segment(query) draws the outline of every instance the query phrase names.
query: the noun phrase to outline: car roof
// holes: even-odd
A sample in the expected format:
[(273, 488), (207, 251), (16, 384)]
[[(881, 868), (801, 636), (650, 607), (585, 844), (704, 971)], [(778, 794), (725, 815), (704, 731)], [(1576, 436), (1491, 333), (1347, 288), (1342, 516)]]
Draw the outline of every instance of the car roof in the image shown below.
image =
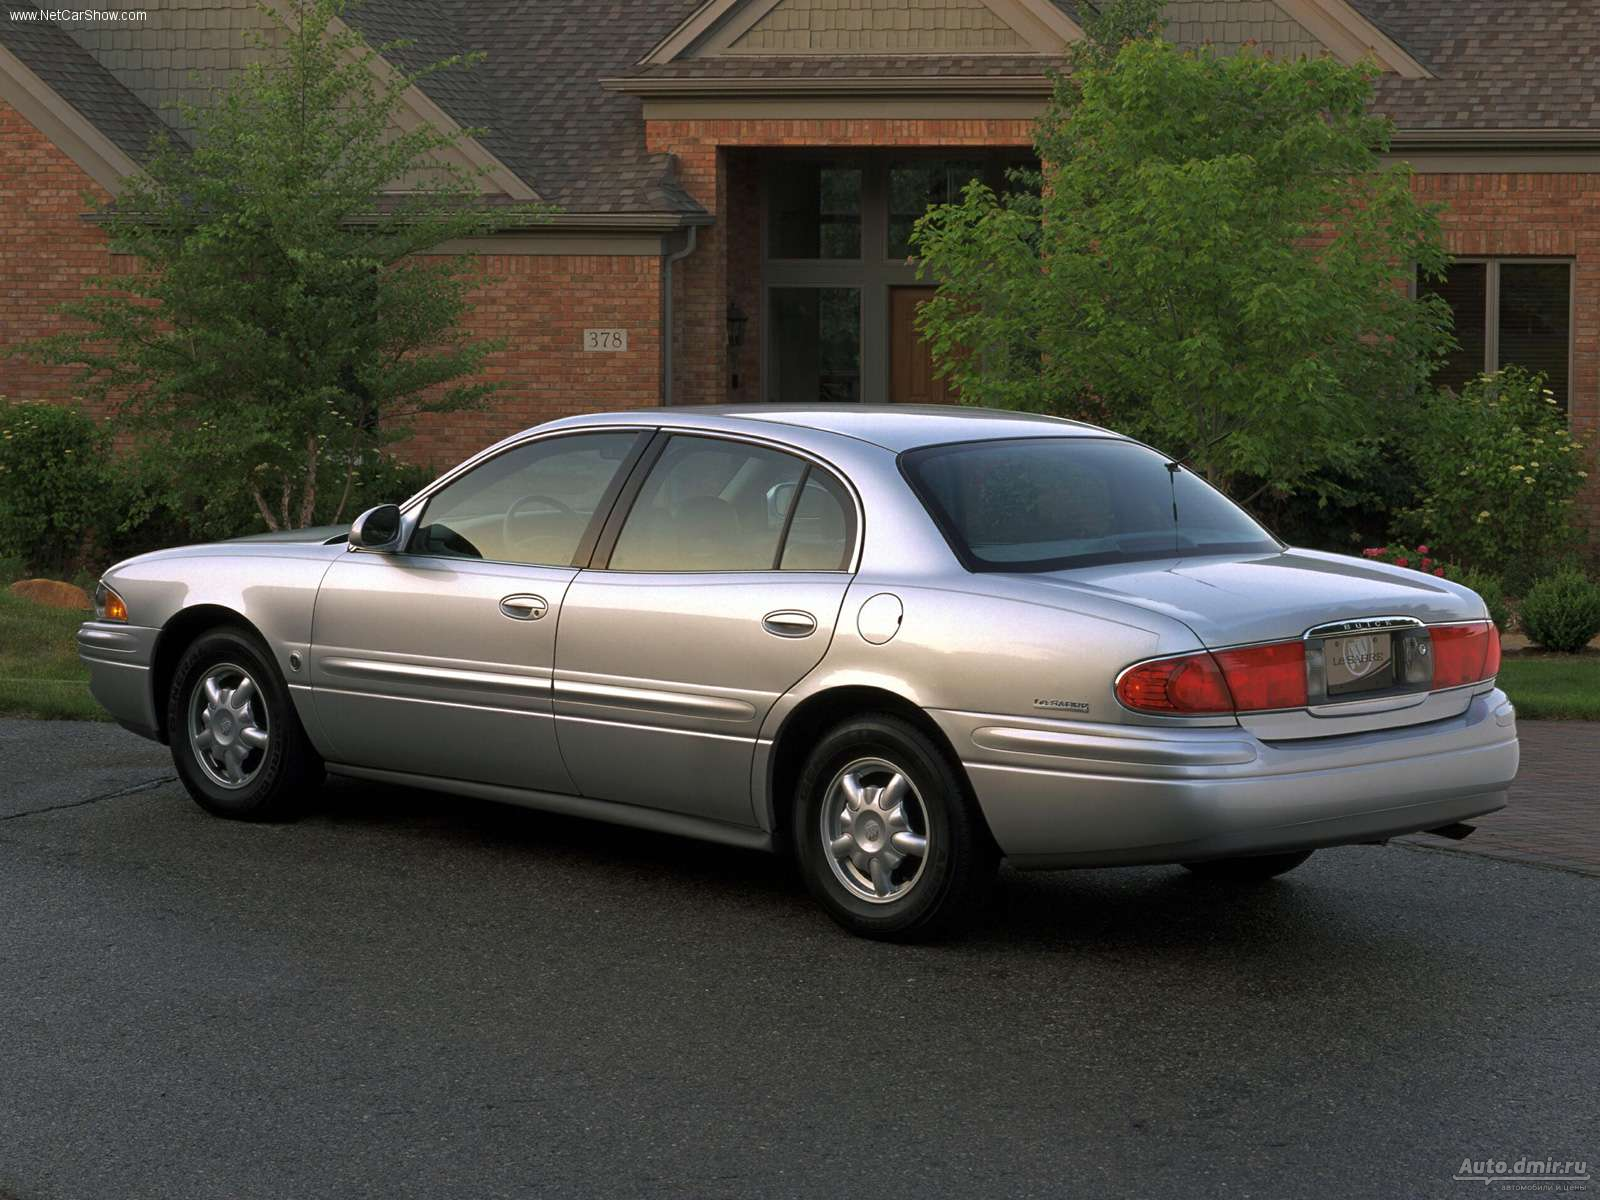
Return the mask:
[(940, 405), (870, 405), (849, 403), (799, 405), (763, 404), (688, 406), (587, 414), (558, 421), (559, 426), (614, 422), (620, 418), (668, 426), (684, 425), (753, 432), (760, 426), (781, 425), (826, 432), (867, 442), (897, 453), (917, 447), (967, 441), (1029, 437), (1120, 437), (1098, 426), (1034, 413)]

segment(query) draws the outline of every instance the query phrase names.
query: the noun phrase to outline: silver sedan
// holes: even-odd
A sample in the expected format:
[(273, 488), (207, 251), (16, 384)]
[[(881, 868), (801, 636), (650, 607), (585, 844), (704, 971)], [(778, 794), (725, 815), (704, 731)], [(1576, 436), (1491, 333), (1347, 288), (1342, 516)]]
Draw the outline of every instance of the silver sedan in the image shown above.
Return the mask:
[(167, 743), (194, 799), (220, 817), (281, 820), (308, 804), (324, 771), (508, 802), (794, 855), (817, 901), (849, 930), (882, 938), (932, 936), (976, 911), (1002, 857), (1021, 869), (1174, 863), (1222, 880), (1257, 881), (1294, 868), (1318, 848), (1449, 827), (1502, 806), (1519, 761), (1513, 708), (1495, 684), (1500, 645), (1481, 598), (1459, 585), (1411, 570), (1284, 546), (1200, 478), (1159, 452), (1094, 426), (969, 409), (751, 406), (588, 415), (545, 424), (486, 449), (408, 501), (367, 511), (353, 525), (154, 552), (110, 569), (78, 639), (97, 697), (124, 726)]

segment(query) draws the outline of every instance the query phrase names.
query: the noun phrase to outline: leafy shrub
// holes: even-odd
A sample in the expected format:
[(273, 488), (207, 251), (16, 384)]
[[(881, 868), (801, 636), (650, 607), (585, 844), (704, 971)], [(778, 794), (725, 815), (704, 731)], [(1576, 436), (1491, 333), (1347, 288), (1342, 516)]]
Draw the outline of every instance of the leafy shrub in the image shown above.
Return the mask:
[(1580, 569), (1566, 569), (1534, 585), (1523, 599), (1520, 612), (1523, 629), (1534, 642), (1547, 649), (1562, 652), (1580, 652), (1600, 631), (1600, 585), (1589, 580)]
[[(113, 482), (122, 523), (106, 531), (102, 544), (103, 566), (140, 552), (172, 545), (227, 539), (261, 532), (269, 528), (246, 488), (217, 480), (227, 468), (218, 462), (198, 471), (180, 470), (165, 447), (155, 446), (120, 461)], [(436, 476), (438, 472), (371, 450), (355, 463), (329, 456), (320, 464), (318, 490), (322, 498), (313, 514), (313, 523), (346, 524), (362, 511), (379, 503), (404, 501)]]
[(349, 497), (339, 519), (348, 522), (368, 508), (385, 503), (402, 503), (435, 479), (441, 473), (428, 466), (413, 464), (392, 455), (379, 453), (367, 455), (365, 462), (356, 469)]
[(107, 520), (109, 469), (108, 438), (89, 416), (77, 409), (53, 404), (9, 402), (0, 396), (0, 543), (30, 571), (69, 574), (81, 567), (98, 531)]
[(1577, 540), (1571, 514), (1574, 499), (1586, 476), (1581, 445), (1569, 435), (1564, 417), (1540, 378), (1516, 367), (1478, 377), (1458, 395), (1444, 389), (1423, 403), (1420, 426), (1411, 440), (1422, 502), (1401, 516), (1396, 528), (1411, 539), (1426, 541), (1450, 561), (1495, 574), (1514, 595), (1523, 590), (1540, 571), (1571, 556)]
[(1362, 551), (1363, 557), (1430, 574), (1442, 578), (1451, 578), (1460, 573), (1459, 569), (1435, 558), (1429, 546), (1419, 545), (1413, 548), (1396, 542), (1385, 546), (1367, 548)]
[(1477, 570), (1467, 570), (1451, 576), (1457, 582), (1477, 593), (1484, 601), (1491, 619), (1501, 631), (1509, 629), (1512, 613), (1500, 580), (1489, 573)]
[(1362, 551), (1363, 557), (1423, 572), (1458, 583), (1476, 592), (1485, 603), (1490, 617), (1501, 631), (1509, 627), (1511, 612), (1501, 581), (1495, 576), (1485, 571), (1460, 566), (1435, 559), (1433, 550), (1426, 544), (1410, 547), (1396, 542), (1385, 546), (1367, 548)]
[(1395, 513), (1415, 506), (1419, 499), (1410, 451), (1410, 437), (1397, 425), (1380, 430), (1353, 450), (1353, 461), (1344, 466), (1329, 465), (1319, 474), (1316, 488), (1287, 492), (1271, 477), (1250, 475), (1233, 484), (1235, 493), (1248, 499), (1247, 509), (1272, 532), (1291, 545), (1349, 554), (1384, 541), (1389, 535)]

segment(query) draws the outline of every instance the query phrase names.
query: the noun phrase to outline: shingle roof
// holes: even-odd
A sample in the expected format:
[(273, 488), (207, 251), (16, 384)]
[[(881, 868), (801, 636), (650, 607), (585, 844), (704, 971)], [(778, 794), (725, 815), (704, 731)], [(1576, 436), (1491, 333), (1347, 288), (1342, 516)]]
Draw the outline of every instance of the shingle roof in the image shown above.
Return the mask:
[(19, 20), (15, 14), (39, 9), (15, 7), (8, 9), (9, 19), (0, 24), (0, 42), (123, 152), (136, 159), (143, 156), (152, 135), (166, 127), (154, 113), (61, 28), (45, 20)]
[(1404, 130), (1600, 129), (1600, 5), (1594, 0), (1351, 0), (1360, 11), (1416, 55), (1438, 78), (1412, 81), (1387, 77), (1378, 84), (1378, 105)]
[[(375, 48), (403, 41), (410, 44), (392, 48), (387, 56), (402, 69), (419, 70), (456, 55), (466, 55), (480, 48), (469, 43), (466, 33), (466, 12), (469, 6), (464, 0), (438, 0), (424, 5), (408, 0), (366, 0), (347, 9), (345, 16)], [(469, 127), (486, 127), (492, 124), (496, 109), (481, 69), (446, 69), (429, 76), (424, 91), (462, 125)]]
[[(486, 50), (487, 60), (473, 70), (439, 72), (422, 84), (432, 99), (464, 126), (486, 128), (481, 143), (546, 198), (571, 213), (696, 213), (700, 208), (674, 181), (670, 156), (648, 152), (640, 97), (602, 87), (604, 79), (694, 80), (991, 77), (1039, 75), (1058, 61), (1035, 55), (767, 57), (731, 56), (638, 68), (638, 61), (701, 5), (702, 0), (368, 0), (348, 10), (348, 19), (375, 43), (407, 38), (415, 44), (393, 55), (403, 66), (418, 66), (473, 49)], [(1600, 129), (1600, 0), (1350, 0), (1353, 5), (1438, 77), (1414, 82), (1387, 76), (1378, 86), (1379, 105), (1404, 130)], [(0, 22), (0, 39), (123, 149), (136, 154), (161, 121), (63, 32), (46, 22)], [(1073, 0), (1055, 0), (1071, 16), (1078, 17)]]
[(990, 54), (944, 55), (933, 54), (877, 55), (854, 53), (832, 57), (815, 55), (788, 57), (742, 55), (678, 60), (668, 63), (633, 68), (618, 75), (638, 79), (803, 79), (997, 77), (1037, 76), (1063, 65), (1063, 57), (1035, 54)]
[(600, 78), (625, 73), (675, 26), (698, 9), (702, 0), (449, 0), (424, 4), (406, 0), (372, 0), (350, 9), (347, 18), (372, 40), (408, 36), (418, 40), (411, 57), (418, 63), (469, 47), (486, 50), (486, 60), (470, 72), (443, 72), (425, 81), (424, 90), (459, 122), (488, 128), (481, 143), (546, 198), (569, 212), (700, 212), (700, 207), (673, 181), (670, 157), (645, 149), (641, 100), (602, 90)]

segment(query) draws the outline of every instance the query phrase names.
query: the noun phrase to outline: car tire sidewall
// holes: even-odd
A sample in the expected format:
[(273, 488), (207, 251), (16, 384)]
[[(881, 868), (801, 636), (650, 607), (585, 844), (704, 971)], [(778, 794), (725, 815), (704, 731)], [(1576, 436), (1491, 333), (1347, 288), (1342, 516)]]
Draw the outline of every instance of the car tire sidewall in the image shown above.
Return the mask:
[[(809, 757), (800, 775), (790, 837), (807, 887), (828, 913), (852, 932), (889, 939), (933, 937), (949, 931), (971, 914), (962, 910), (961, 885), (985, 868), (979, 861), (988, 833), (974, 822), (961, 779), (929, 739), (907, 723), (892, 717), (862, 717), (840, 726), (823, 737)], [(852, 894), (835, 876), (821, 841), (820, 824), (825, 792), (840, 769), (853, 760), (868, 757), (883, 759), (905, 773), (920, 795), (928, 824), (929, 856), (920, 880), (903, 899), (875, 905)]]
[[(293, 815), (297, 793), (306, 781), (305, 747), (297, 718), (285, 686), (258, 640), (241, 631), (219, 628), (200, 636), (184, 653), (175, 668), (167, 699), (166, 728), (175, 766), (183, 783), (200, 806), (216, 815), (245, 820), (274, 820)], [(270, 738), (265, 757), (255, 777), (241, 789), (219, 787), (198, 764), (188, 733), (189, 708), (192, 692), (207, 670), (220, 663), (233, 663), (251, 675), (267, 710)]]

